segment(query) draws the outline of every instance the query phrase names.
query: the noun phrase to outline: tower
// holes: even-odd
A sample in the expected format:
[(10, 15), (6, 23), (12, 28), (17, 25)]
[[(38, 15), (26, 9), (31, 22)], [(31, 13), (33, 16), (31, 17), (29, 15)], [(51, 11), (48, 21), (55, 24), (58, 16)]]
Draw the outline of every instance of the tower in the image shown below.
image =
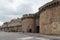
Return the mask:
[(59, 30), (60, 24), (60, 0), (54, 0), (46, 4), (42, 7), (41, 6), (42, 10), (41, 8), (39, 12), (40, 12), (39, 20), (40, 32), (42, 34), (49, 34), (56, 35), (60, 35), (60, 28)]
[(34, 26), (35, 28), (34, 23), (34, 14), (25, 14), (24, 16), (23, 14), (22, 21), (22, 31), (25, 32), (34, 32)]

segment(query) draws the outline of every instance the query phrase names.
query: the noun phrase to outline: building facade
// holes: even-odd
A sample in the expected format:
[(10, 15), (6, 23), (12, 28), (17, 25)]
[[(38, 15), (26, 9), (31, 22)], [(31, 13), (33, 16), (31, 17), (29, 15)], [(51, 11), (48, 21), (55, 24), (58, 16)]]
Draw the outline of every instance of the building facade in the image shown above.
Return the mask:
[(10, 21), (8, 25), (9, 29), (9, 31), (15, 32), (13, 31), (17, 32), (22, 31), (22, 28), (21, 19), (19, 18), (15, 19), (14, 19)]
[(4, 31), (6, 31), (7, 32), (9, 28), (8, 27), (9, 22), (4, 22), (6, 23), (3, 23), (1, 30)]
[[(25, 15), (23, 15), (23, 17), (21, 19), (22, 21), (20, 21), (18, 18), (17, 20), (11, 20), (11, 22), (8, 23), (8, 25), (5, 25), (9, 27), (8, 29), (9, 29), (9, 31), (15, 30), (15, 31), (22, 31), (22, 32), (41, 33), (41, 34), (54, 34), (54, 35), (60, 34), (60, 0), (54, 0), (44, 5), (42, 7), (39, 8), (39, 11), (36, 13), (35, 14), (25, 14)], [(5, 28), (4, 30), (6, 30)], [(18, 21), (17, 21), (18, 20)], [(5, 23), (6, 24), (6, 23)], [(22, 26), (21, 25), (22, 25)], [(21, 26), (21, 27), (20, 27)]]
[[(33, 14), (34, 16), (32, 17), (32, 15), (31, 16), (27, 14), (27, 15), (24, 15), (23, 19), (22, 24), (24, 24), (22, 25), (22, 29), (24, 32), (28, 32), (28, 31), (30, 32), (33, 31), (33, 32), (38, 32), (42, 34), (60, 34), (60, 0), (54, 0), (42, 6), (42, 7), (39, 8), (39, 11), (37, 13)], [(30, 27), (32, 27), (31, 29)], [(32, 30), (32, 29), (34, 29)], [(34, 30), (34, 31), (33, 30)]]
[(25, 14), (24, 16), (23, 14), (22, 23), (22, 31), (25, 32), (34, 32), (35, 30), (34, 31), (35, 24), (34, 26), (35, 23), (34, 22), (35, 18), (34, 20), (34, 14)]
[(53, 0), (53, 1), (48, 3), (43, 6), (41, 6), (43, 7), (38, 10), (40, 10), (39, 17), (40, 15), (39, 20), (40, 32), (40, 33), (45, 34), (60, 34), (60, 0)]
[(33, 14), (27, 14), (23, 15), (22, 20), (22, 31), (25, 32), (38, 33), (39, 33), (39, 17), (37, 13)]
[(19, 18), (15, 19), (13, 19), (9, 22), (6, 22), (3, 24), (1, 29), (4, 31), (9, 32), (21, 32), (22, 30), (22, 28), (21, 19)]

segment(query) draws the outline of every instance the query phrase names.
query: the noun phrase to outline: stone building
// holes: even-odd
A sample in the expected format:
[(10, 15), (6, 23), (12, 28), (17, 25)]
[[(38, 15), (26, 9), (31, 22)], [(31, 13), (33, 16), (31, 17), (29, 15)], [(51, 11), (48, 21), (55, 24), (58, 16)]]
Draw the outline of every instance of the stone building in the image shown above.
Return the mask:
[(22, 31), (25, 32), (34, 32), (35, 31), (34, 28), (35, 24), (34, 26), (35, 22), (34, 24), (34, 14), (25, 14), (24, 16), (23, 14), (22, 21)]
[(57, 34), (55, 35), (60, 34), (60, 0), (54, 0), (46, 4), (40, 8), (39, 9), (39, 23), (40, 29), (40, 33), (45, 34)]
[(10, 22), (6, 22), (4, 23), (3, 24), (1, 30), (4, 31), (8, 31), (9, 27), (8, 29), (8, 23)]
[(23, 15), (22, 20), (22, 31), (25, 32), (34, 32), (44, 34), (60, 34), (60, 0), (54, 0), (46, 4), (41, 7), (40, 7), (38, 12), (34, 14), (27, 14)]
[[(46, 4), (39, 8), (39, 11), (36, 13), (35, 14), (25, 14), (25, 15), (23, 15), (23, 17), (21, 18), (21, 22), (19, 18), (18, 19), (11, 20), (11, 22), (8, 22), (8, 25), (7, 25), (7, 23), (4, 23), (4, 25), (6, 25), (4, 30), (6, 30), (6, 26), (9, 29), (9, 31), (14, 31), (15, 30), (15, 31), (21, 31), (22, 30), (22, 32), (41, 33), (41, 34), (53, 34), (56, 35), (59, 34), (60, 35), (60, 0), (54, 0), (50, 2), (45, 4)], [(8, 26), (8, 27), (7, 26)], [(3, 27), (4, 28), (4, 27)]]
[(34, 33), (37, 32), (38, 34), (39, 30), (39, 26), (38, 22), (39, 24), (38, 19), (37, 13), (35, 14), (27, 14), (23, 15), (22, 20), (22, 31), (25, 32), (30, 32)]
[(6, 22), (3, 24), (1, 29), (4, 31), (9, 32), (21, 32), (22, 30), (22, 28), (21, 19), (19, 18), (15, 19), (13, 19), (9, 22)]
[(21, 19), (19, 18), (15, 19), (14, 19), (10, 21), (8, 25), (9, 29), (9, 31), (12, 31), (15, 32), (13, 31), (17, 32), (22, 31), (22, 28)]

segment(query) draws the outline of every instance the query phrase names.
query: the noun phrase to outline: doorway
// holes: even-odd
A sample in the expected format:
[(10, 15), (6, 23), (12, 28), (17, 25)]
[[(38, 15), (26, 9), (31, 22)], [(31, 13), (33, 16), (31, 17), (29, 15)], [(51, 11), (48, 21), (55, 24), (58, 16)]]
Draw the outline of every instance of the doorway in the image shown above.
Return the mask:
[(30, 34), (32, 31), (32, 29), (29, 29)]
[(39, 29), (40, 29), (38, 25), (36, 28), (36, 32), (39, 33)]

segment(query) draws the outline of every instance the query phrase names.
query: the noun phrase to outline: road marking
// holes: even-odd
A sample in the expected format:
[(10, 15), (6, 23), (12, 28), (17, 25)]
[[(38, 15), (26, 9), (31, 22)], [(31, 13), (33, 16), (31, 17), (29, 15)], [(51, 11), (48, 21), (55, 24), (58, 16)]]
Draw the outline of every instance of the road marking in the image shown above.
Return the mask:
[(39, 39), (38, 37), (35, 39), (44, 40), (51, 40), (49, 39), (40, 37)]
[(22, 38), (17, 38), (17, 40), (23, 40), (32, 39), (34, 37), (26, 37)]
[(45, 38), (39, 37), (40, 38), (36, 37), (25, 37), (23, 38), (17, 38), (17, 40), (35, 40), (33, 39), (38, 40), (50, 40)]

